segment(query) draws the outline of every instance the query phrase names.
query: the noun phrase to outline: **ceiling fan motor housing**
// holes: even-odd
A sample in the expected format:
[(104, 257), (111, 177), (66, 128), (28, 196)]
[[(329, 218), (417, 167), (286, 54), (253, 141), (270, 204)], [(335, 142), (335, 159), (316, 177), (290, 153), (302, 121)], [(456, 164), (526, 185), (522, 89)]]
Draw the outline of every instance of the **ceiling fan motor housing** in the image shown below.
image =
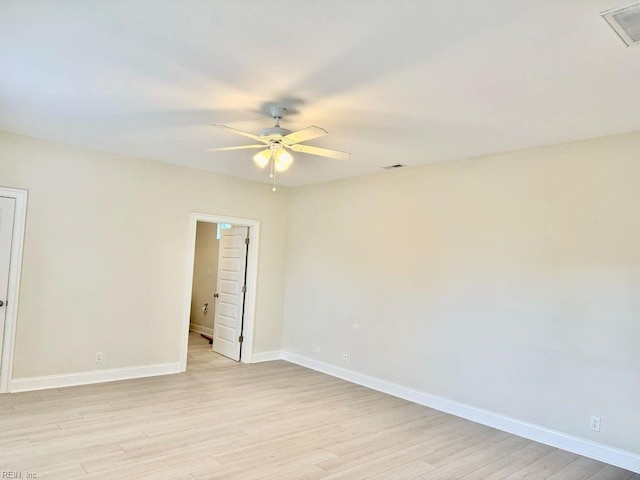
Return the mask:
[(263, 137), (277, 139), (292, 133), (292, 131), (290, 130), (279, 127), (272, 127), (266, 128), (261, 130), (260, 136)]

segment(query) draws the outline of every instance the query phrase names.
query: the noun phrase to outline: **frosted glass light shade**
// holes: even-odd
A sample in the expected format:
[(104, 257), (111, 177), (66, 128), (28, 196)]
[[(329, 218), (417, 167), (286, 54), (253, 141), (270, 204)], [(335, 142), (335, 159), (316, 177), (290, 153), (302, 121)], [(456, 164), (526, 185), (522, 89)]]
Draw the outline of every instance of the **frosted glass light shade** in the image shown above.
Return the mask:
[(277, 172), (283, 172), (287, 170), (291, 165), (293, 161), (293, 156), (282, 147), (275, 155), (275, 168)]
[(255, 163), (259, 168), (263, 168), (267, 166), (271, 158), (271, 150), (267, 149), (260, 152), (253, 156), (253, 160)]

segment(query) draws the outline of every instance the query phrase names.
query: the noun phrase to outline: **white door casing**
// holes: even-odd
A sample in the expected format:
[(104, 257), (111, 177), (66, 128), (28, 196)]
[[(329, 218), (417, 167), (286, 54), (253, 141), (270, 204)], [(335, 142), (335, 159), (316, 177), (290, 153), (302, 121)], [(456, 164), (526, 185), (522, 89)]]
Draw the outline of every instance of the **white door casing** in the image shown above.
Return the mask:
[(246, 283), (246, 272), (249, 231), (248, 227), (236, 226), (231, 228), (221, 230), (218, 260), (217, 297), (214, 320), (213, 350), (236, 361), (240, 360), (241, 347), (240, 336), (242, 332), (242, 324)]
[[(14, 222), (15, 206), (16, 201), (12, 198), (0, 197), (0, 352), (4, 343), (4, 337), (6, 318), (9, 283), (9, 279)], [(0, 363), (0, 375), (3, 370)], [(0, 354), (0, 362), (3, 361)]]
[(187, 262), (185, 270), (185, 285), (183, 301), (183, 315), (182, 332), (179, 339), (181, 354), (181, 371), (186, 371), (187, 365), (189, 334), (189, 326), (191, 307), (193, 271), (194, 265), (197, 222), (224, 223), (239, 226), (249, 227), (250, 247), (248, 251), (247, 267), (246, 272), (247, 291), (245, 295), (244, 317), (242, 334), (244, 338), (241, 350), (241, 363), (252, 363), (254, 359), (253, 355), (256, 306), (257, 279), (259, 259), (259, 252), (261, 224), (260, 220), (215, 214), (193, 212), (190, 214), (189, 229), (188, 253), (185, 258)]

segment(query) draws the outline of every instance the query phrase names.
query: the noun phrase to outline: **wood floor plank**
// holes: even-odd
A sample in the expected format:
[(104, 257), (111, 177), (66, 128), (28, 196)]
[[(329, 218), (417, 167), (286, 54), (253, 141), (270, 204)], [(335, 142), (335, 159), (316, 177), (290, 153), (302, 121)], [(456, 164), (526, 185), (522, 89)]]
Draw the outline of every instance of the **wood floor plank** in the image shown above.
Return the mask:
[(80, 477), (86, 476), (86, 472), (80, 464), (73, 464), (65, 467), (52, 469), (48, 469), (46, 468), (42, 469), (39, 478), (45, 478), (48, 480), (68, 480)]
[[(484, 466), (497, 458), (506, 457), (511, 453), (520, 450), (532, 442), (528, 440), (518, 437), (508, 435), (495, 443), (487, 442), (485, 448), (479, 449), (474, 449), (467, 456), (457, 457), (429, 473), (428, 478), (435, 480), (447, 480), (453, 478), (459, 478)], [(428, 455), (423, 458), (428, 462)]]
[(572, 453), (560, 450), (553, 450), (541, 458), (508, 476), (503, 478), (510, 480), (530, 479), (541, 480), (546, 479), (567, 465), (568, 465), (580, 457)]
[(551, 452), (553, 448), (539, 443), (531, 442), (529, 445), (515, 452), (503, 457), (487, 461), (483, 466), (467, 474), (460, 477), (460, 480), (500, 480), (534, 462)]
[(287, 458), (286, 461), (271, 461), (264, 465), (257, 465), (253, 462), (236, 462), (224, 465), (220, 469), (214, 470), (203, 468), (191, 471), (192, 475), (199, 480), (217, 480), (240, 479), (244, 480), (269, 478), (311, 480), (323, 478), (327, 473), (316, 465), (319, 463), (336, 455), (321, 449), (306, 453), (300, 453), (296, 456)]
[[(345, 480), (368, 479), (376, 475), (387, 472), (387, 478), (392, 478), (390, 472), (402, 466), (416, 462), (420, 462), (421, 467), (420, 472), (421, 474), (436, 468), (420, 460), (429, 450), (422, 442), (408, 445), (401, 449), (395, 448), (388, 448), (380, 450), (375, 453), (369, 453), (351, 461), (344, 461), (344, 458), (335, 460), (339, 461), (338, 468), (334, 468), (333, 473), (325, 477), (328, 480)], [(325, 469), (323, 463), (318, 464), (321, 468)]]
[(425, 455), (424, 460), (428, 463), (435, 466), (442, 466), (467, 456), (489, 444), (500, 441), (506, 438), (510, 434), (492, 429), (477, 434), (471, 435), (465, 438), (461, 438), (457, 441), (446, 448)]
[(606, 466), (585, 480), (628, 480), (634, 475), (633, 473), (623, 469), (609, 465)]
[(583, 480), (595, 474), (605, 467), (602, 463), (595, 460), (583, 457), (580, 457), (573, 462), (559, 470), (559, 471), (548, 477), (548, 480)]
[(290, 480), (380, 480), (431, 479), (497, 480), (538, 479), (561, 480), (640, 480), (634, 473), (530, 441), (282, 361), (243, 365), (213, 353), (206, 341), (196, 334), (189, 335), (188, 371), (181, 374), (0, 396), (0, 469), (37, 473), (39, 479), (92, 480), (258, 480), (267, 479)]
[(428, 472), (434, 470), (433, 466), (421, 460), (417, 460), (383, 471), (368, 477), (368, 480), (387, 480), (391, 479), (396, 480), (406, 480), (420, 478), (424, 476)]

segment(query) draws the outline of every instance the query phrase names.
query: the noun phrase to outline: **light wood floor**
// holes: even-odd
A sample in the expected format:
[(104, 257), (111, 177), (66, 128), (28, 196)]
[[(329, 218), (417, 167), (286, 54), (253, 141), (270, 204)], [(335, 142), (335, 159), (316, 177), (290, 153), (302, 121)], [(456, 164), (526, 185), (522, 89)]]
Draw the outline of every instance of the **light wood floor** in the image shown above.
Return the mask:
[(579, 456), (536, 443), (361, 387), (282, 361), (244, 366), (212, 353), (207, 342), (194, 333), (190, 339), (188, 370), (185, 374), (0, 396), (0, 479), (2, 469), (36, 473), (40, 479), (152, 479), (156, 480), (253, 479), (372, 479), (510, 479), (640, 480), (640, 476)]

